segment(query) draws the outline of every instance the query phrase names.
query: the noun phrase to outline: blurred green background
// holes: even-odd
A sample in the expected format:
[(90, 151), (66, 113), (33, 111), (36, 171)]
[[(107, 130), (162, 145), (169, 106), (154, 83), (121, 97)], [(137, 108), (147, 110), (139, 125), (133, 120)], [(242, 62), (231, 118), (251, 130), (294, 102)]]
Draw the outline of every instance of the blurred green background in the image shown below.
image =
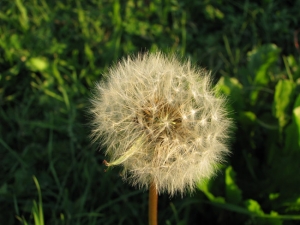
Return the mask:
[(228, 103), (237, 128), (232, 135), (232, 153), (218, 175), (205, 185), (199, 185), (197, 191), (182, 198), (161, 195), (159, 199), (159, 224), (176, 225), (204, 224), (285, 225), (300, 224), (300, 51), (299, 47), (300, 25), (300, 1), (259, 0), (253, 1), (209, 0), (198, 1), (194, 0), (127, 0), (63, 0), (59, 1), (41, 0), (1, 0), (0, 5), (0, 219), (0, 225), (27, 224), (44, 225), (147, 224), (147, 191), (134, 188), (123, 182), (119, 176), (119, 167), (104, 173), (105, 167), (101, 162), (106, 158), (97, 145), (92, 145), (88, 137), (90, 132), (88, 111), (91, 89), (113, 63), (125, 55), (160, 49), (164, 52), (174, 52), (191, 60), (194, 64), (211, 70), (214, 77), (214, 83), (228, 99)]

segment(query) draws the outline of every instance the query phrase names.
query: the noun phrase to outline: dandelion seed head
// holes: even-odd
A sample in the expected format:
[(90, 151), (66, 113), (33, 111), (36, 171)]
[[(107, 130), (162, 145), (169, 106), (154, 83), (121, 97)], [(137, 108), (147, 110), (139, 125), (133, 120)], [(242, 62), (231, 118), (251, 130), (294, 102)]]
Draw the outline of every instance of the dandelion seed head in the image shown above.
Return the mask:
[(92, 106), (90, 111), (93, 117), (92, 124), (92, 135), (94, 140), (101, 139), (101, 144), (106, 146), (106, 153), (109, 158), (108, 166), (120, 165), (123, 169), (122, 175), (124, 179), (134, 185), (148, 188), (151, 182), (154, 182), (159, 193), (166, 192), (172, 195), (194, 190), (198, 182), (208, 178), (215, 174), (218, 163), (222, 162), (225, 155), (229, 152), (226, 142), (232, 122), (227, 116), (224, 99), (215, 97), (215, 91), (211, 87), (210, 73), (203, 69), (197, 69), (191, 66), (190, 61), (182, 62), (175, 56), (168, 57), (159, 52), (152, 54), (148, 53), (125, 58), (110, 69), (107, 75), (108, 79), (107, 83), (100, 83), (96, 85), (94, 96), (91, 101)]

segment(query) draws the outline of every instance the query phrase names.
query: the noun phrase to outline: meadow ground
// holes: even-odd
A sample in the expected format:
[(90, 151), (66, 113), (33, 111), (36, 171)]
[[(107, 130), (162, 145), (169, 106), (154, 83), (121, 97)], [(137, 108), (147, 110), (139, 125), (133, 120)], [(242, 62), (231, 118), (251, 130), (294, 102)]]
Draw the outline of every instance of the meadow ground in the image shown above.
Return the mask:
[(216, 177), (207, 183), (198, 186), (197, 191), (184, 197), (161, 195), (159, 199), (159, 224), (191, 225), (196, 224), (257, 224), (288, 225), (299, 224), (300, 216), (300, 163), (300, 50), (299, 46), (300, 26), (300, 1), (286, 1), (274, 0), (252, 1), (210, 0), (203, 1), (179, 0), (150, 1), (90, 0), (85, 1), (75, 0), (50, 1), (46, 0), (2, 0), (0, 4), (0, 198), (0, 224), (10, 225), (21, 224), (35, 224), (88, 225), (147, 224), (147, 191), (134, 188), (123, 182), (119, 177), (120, 167), (106, 171), (102, 162), (105, 158), (104, 151), (90, 141), (90, 119), (87, 113), (94, 83), (101, 80), (111, 65), (123, 56), (140, 52), (161, 50), (166, 53), (172, 52), (191, 60), (193, 64), (210, 69), (214, 77), (214, 83), (228, 99), (228, 105), (237, 128), (232, 134), (231, 155)]

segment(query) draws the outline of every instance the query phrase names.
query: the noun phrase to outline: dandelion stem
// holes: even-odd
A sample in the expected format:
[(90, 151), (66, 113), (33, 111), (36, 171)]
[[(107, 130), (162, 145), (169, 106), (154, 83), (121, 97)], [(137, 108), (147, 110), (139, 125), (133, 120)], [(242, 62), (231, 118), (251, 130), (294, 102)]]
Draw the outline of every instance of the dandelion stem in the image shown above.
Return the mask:
[(149, 225), (157, 225), (157, 210), (158, 196), (156, 187), (154, 183), (155, 182), (152, 182), (149, 189)]

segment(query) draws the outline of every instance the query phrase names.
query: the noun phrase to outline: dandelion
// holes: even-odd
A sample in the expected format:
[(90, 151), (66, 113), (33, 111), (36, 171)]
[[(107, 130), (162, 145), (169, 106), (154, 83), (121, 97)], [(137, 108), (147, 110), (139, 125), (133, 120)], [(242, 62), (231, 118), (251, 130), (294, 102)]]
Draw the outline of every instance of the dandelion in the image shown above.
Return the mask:
[(93, 116), (93, 126), (92, 135), (95, 140), (101, 139), (110, 161), (105, 164), (110, 167), (120, 165), (123, 170), (122, 175), (124, 179), (133, 185), (153, 189), (160, 193), (166, 192), (172, 196), (176, 193), (183, 194), (187, 191), (193, 191), (199, 181), (209, 178), (215, 174), (218, 164), (223, 162), (224, 157), (229, 151), (226, 143), (229, 129), (232, 125), (231, 120), (227, 118), (227, 112), (225, 108), (225, 98), (216, 97), (216, 90), (211, 88), (211, 77), (208, 71), (192, 67), (189, 61), (182, 62), (175, 56), (168, 57), (159, 52), (153, 53), (140, 54), (136, 57), (129, 57), (125, 58), (109, 70), (107, 83), (97, 83), (93, 98), (91, 112)]

